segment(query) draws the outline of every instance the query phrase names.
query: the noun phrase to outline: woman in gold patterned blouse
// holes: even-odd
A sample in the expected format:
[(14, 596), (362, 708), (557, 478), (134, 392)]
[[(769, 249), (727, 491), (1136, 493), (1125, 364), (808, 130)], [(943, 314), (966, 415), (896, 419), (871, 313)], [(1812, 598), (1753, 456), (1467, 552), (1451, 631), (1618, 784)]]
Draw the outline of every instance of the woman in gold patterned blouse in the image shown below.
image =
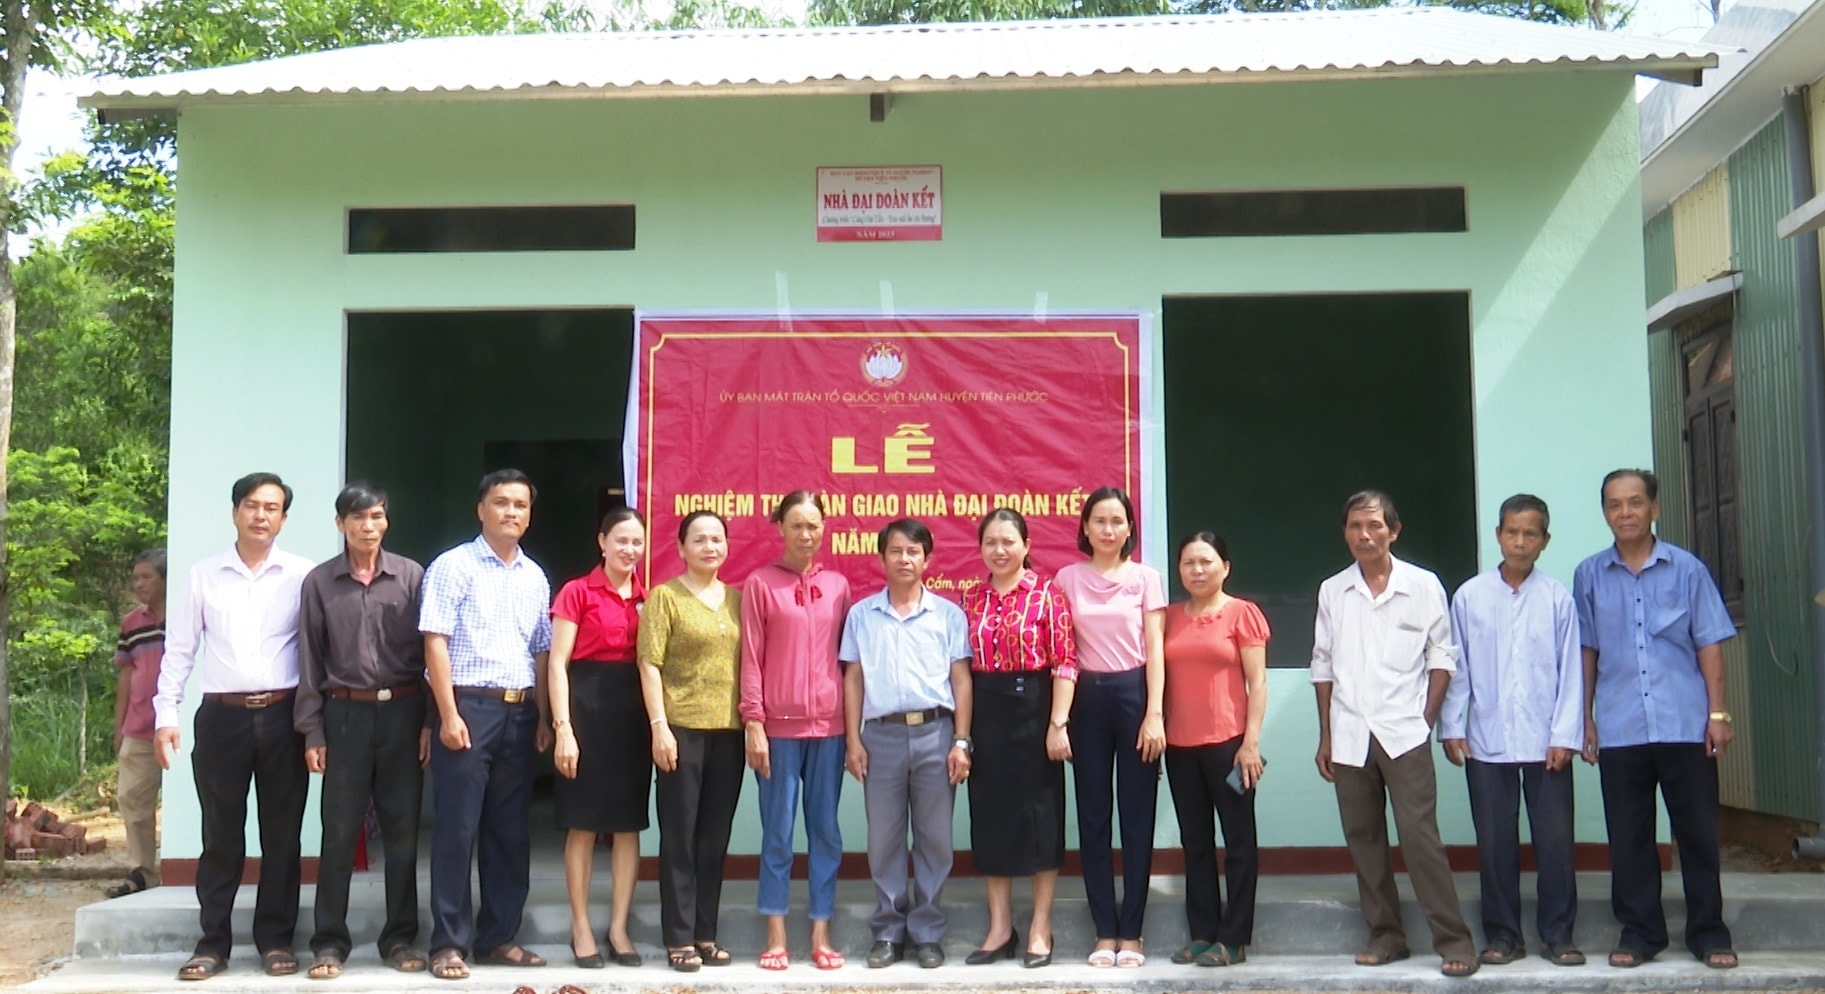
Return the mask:
[(723, 869), (746, 756), (738, 711), (740, 648), (740, 592), (723, 584), (717, 576), (727, 554), (727, 522), (710, 511), (687, 514), (679, 526), (679, 552), (687, 572), (649, 591), (638, 634), (642, 689), (652, 729), (653, 758), (656, 766), (662, 935), (671, 967), (682, 972), (731, 963), (731, 953), (716, 942)]

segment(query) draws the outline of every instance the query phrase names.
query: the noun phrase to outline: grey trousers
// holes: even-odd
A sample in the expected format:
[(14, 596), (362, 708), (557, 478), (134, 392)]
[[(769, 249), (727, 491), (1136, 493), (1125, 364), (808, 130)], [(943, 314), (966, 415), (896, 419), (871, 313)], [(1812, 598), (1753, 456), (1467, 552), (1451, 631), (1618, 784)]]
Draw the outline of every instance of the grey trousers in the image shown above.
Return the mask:
[[(877, 907), (869, 920), (876, 941), (939, 943), (946, 932), (946, 918), (939, 905), (941, 891), (952, 867), (954, 787), (949, 784), (945, 762), (954, 742), (953, 723), (949, 717), (915, 726), (869, 721), (862, 726), (862, 742), (869, 756), (864, 790), (867, 825), (869, 866), (877, 897)], [(912, 879), (908, 890), (908, 831), (910, 822)]]

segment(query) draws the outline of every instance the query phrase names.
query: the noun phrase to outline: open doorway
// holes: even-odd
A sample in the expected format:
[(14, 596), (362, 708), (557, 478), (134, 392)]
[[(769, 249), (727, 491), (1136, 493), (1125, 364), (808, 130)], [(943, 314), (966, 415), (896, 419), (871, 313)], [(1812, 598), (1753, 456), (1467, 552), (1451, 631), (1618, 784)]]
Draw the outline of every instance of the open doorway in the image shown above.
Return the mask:
[(1341, 536), (1341, 509), (1348, 495), (1362, 489), (1380, 489), (1392, 496), (1403, 520), (1395, 555), (1435, 571), (1450, 590), (1477, 571), (1477, 551), (1471, 341), (1468, 294), (1459, 292), (1263, 296), (1183, 296), (1163, 300), (1166, 483), (1170, 544), (1191, 530), (1210, 529), (1225, 537), (1235, 562), (1231, 591), (1260, 603), (1274, 630), (1269, 666), (1309, 666), (1318, 585), (1351, 561)]
[(518, 467), (530, 476), (540, 492), (522, 548), (544, 568), (554, 587), (590, 569), (597, 557), (593, 536), (603, 510), (624, 501), (621, 445), (632, 344), (632, 309), (362, 312), (348, 314), (345, 461), (348, 478), (370, 480), (388, 491), (391, 523), (387, 547), (424, 563), (477, 533), (475, 486), (484, 473), (505, 466)]

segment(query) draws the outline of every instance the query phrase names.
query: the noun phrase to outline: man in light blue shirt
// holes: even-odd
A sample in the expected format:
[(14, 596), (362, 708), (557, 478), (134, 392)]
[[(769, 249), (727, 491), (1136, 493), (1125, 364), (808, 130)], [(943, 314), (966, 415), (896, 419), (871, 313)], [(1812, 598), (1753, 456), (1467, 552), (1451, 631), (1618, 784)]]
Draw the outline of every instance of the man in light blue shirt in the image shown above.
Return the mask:
[(1733, 739), (1720, 643), (1737, 633), (1707, 567), (1690, 553), (1658, 539), (1652, 529), (1659, 513), (1657, 477), (1648, 470), (1625, 469), (1612, 472), (1602, 481), (1602, 509), (1616, 542), (1580, 564), (1574, 576), (1574, 596), (1579, 616), (1588, 710), (1583, 756), (1600, 767), (1612, 878), (1612, 908), (1623, 930), (1609, 961), (1613, 967), (1637, 967), (1668, 946), (1656, 842), (1656, 789), (1664, 799), (1679, 856), (1686, 897), (1686, 946), (1705, 965), (1723, 970), (1738, 965), (1722, 910), (1718, 825), (1719, 799), (1717, 760)]
[[(485, 965), (544, 966), (544, 959), (516, 942), (529, 889), (530, 854), (529, 817), (535, 753), (550, 746), (541, 679), (550, 643), (550, 586), (542, 570), (518, 545), (530, 521), (536, 490), (523, 472), (503, 468), (483, 477), (477, 498), (481, 535), (438, 556), (424, 574), (419, 627), (424, 636), (427, 676), (438, 718), (431, 754), (434, 812), (430, 867), (431, 974), (439, 979), (467, 978), (471, 955)], [(479, 870), (480, 913), (472, 912), (471, 865)]]
[(1537, 927), (1546, 959), (1557, 965), (1582, 965), (1586, 959), (1573, 942), (1577, 899), (1574, 855), (1572, 758), (1582, 749), (1584, 683), (1576, 611), (1570, 591), (1534, 566), (1550, 540), (1548, 506), (1533, 494), (1517, 494), (1502, 503), (1496, 532), (1503, 562), (1463, 583), (1452, 600), (1451, 623), (1462, 653), (1441, 711), (1440, 736), (1448, 760), (1465, 767), (1479, 854), (1485, 947), (1479, 958), (1486, 964), (1503, 965), (1523, 956), (1518, 821), (1520, 800), (1524, 793), (1538, 869)]
[[(887, 588), (850, 607), (838, 652), (845, 674), (845, 717), (848, 771), (863, 784), (868, 832), (868, 856), (878, 904), (869, 922), (875, 940), (867, 956), (870, 968), (885, 967), (903, 958), (909, 936), (921, 968), (942, 966), (946, 919), (938, 901), (953, 862), (952, 824), (955, 786), (968, 775), (971, 763), (971, 653), (962, 609), (926, 589), (922, 580), (934, 544), (930, 530), (914, 519), (899, 519), (882, 528), (879, 538)], [(907, 884), (907, 841), (910, 819), (913, 875), (910, 895)]]

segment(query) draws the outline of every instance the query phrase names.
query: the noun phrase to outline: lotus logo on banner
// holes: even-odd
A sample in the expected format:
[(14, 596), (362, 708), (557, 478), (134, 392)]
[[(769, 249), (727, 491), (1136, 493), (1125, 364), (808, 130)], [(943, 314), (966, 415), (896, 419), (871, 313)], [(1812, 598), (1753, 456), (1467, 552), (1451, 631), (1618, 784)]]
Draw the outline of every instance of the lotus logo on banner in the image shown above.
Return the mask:
[(906, 360), (904, 351), (894, 343), (876, 342), (864, 353), (861, 363), (861, 369), (870, 385), (883, 388), (893, 386), (903, 378), (906, 372)]

